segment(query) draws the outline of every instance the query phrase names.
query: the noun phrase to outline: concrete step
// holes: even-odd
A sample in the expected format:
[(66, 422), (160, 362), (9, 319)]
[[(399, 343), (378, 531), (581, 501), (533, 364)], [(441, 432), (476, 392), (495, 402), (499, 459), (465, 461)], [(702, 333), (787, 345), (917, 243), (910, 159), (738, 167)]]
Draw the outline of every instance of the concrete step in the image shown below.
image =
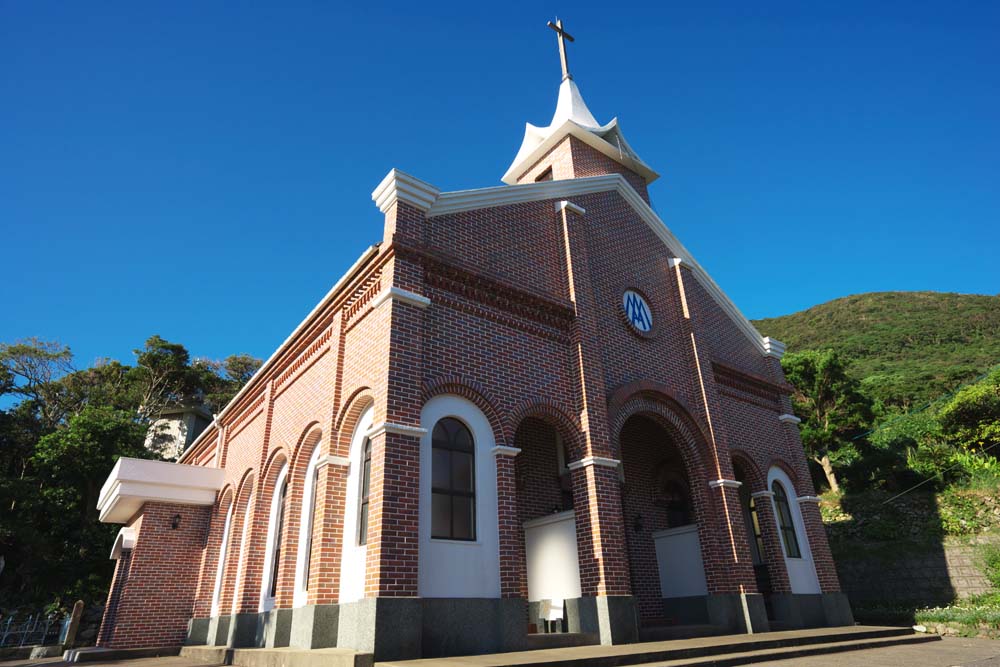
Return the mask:
[(653, 626), (640, 628), (639, 632), (640, 642), (654, 642), (702, 637), (726, 635), (727, 630), (720, 626), (704, 624), (693, 624), (691, 625), (673, 625)]
[(182, 647), (179, 655), (192, 661), (210, 665), (228, 665), (232, 664), (232, 649), (225, 647), (192, 645)]
[(928, 636), (915, 634), (910, 628), (865, 626), (772, 632), (750, 635), (728, 635), (666, 641), (606, 646), (587, 646), (426, 660), (398, 661), (379, 663), (379, 667), (531, 667), (619, 667), (627, 665), (675, 664), (679, 665), (694, 661), (707, 665), (733, 654), (748, 654), (794, 648), (801, 650), (811, 646), (820, 652), (835, 652), (835, 646), (868, 641), (901, 639), (915, 641), (928, 641)]
[(341, 648), (310, 649), (284, 648), (244, 648), (228, 649), (224, 647), (204, 646), (186, 646), (181, 649), (180, 655), (197, 662), (214, 665), (234, 665), (238, 667), (372, 667), (374, 662), (372, 654)]
[(592, 645), (600, 643), (599, 636), (595, 633), (536, 633), (527, 635), (527, 650), (535, 650)]
[(684, 659), (652, 663), (644, 663), (642, 667), (734, 667), (761, 662), (768, 662), (808, 656), (827, 655), (856, 651), (877, 649), (939, 641), (941, 637), (934, 635), (911, 635), (906, 636), (866, 639), (844, 642), (836, 642), (751, 651), (711, 656), (694, 659)]

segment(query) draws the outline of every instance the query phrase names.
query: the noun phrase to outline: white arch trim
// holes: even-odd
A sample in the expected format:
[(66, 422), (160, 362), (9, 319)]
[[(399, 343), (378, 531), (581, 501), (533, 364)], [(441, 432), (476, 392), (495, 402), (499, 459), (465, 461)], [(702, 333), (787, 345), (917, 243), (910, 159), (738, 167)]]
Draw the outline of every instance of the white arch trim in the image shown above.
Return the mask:
[(136, 540), (136, 530), (131, 527), (123, 527), (119, 531), (110, 554), (110, 559), (117, 560), (120, 558), (122, 552), (130, 550), (134, 548)]
[(343, 521), (343, 538), (341, 554), (341, 571), (339, 596), (338, 600), (340, 604), (363, 599), (366, 577), (366, 545), (358, 545), (358, 521), (363, 445), (373, 424), (374, 416), (374, 406), (370, 406), (361, 415), (353, 433), (349, 451), (349, 469), (345, 492), (345, 505)]
[[(419, 520), (419, 595), (425, 597), (498, 598), (500, 594), (499, 565), (499, 542), (496, 477), (495, 438), (488, 419), (471, 401), (455, 395), (440, 395), (432, 398), (424, 406), (421, 413), (421, 427), (427, 431), (421, 436), (420, 449)], [(475, 443), (476, 539), (472, 541), (431, 539), (431, 491), (432, 435), (434, 426), (444, 417), (453, 417), (461, 421), (470, 429)]]
[(222, 540), (219, 553), (214, 583), (210, 617), (215, 617), (219, 615), (220, 611), (220, 605), (224, 567), (226, 561), (233, 515), (235, 507), (235, 498), (229, 505), (224, 523)]
[[(774, 482), (778, 482), (784, 487), (802, 558), (790, 558), (787, 553), (783, 537), (779, 537), (792, 592), (800, 594), (816, 594), (821, 592), (803, 519), (800, 511), (797, 493), (794, 485), (782, 469), (776, 466), (768, 470), (767, 485), (769, 492)], [(780, 521), (772, 492), (770, 499), (776, 527), (780, 530)]]
[(239, 608), (240, 592), (244, 571), (244, 565), (250, 530), (250, 522), (252, 514), (253, 504), (255, 500), (255, 493), (251, 490), (250, 495), (245, 505), (243, 520), (239, 554), (235, 581), (233, 598), (231, 608), (231, 614), (236, 614)]
[(264, 565), (262, 572), (261, 583), (259, 611), (270, 611), (274, 606), (276, 598), (269, 596), (273, 565), (274, 552), (278, 537), (278, 520), (281, 495), (280, 491), (287, 478), (289, 462), (285, 461), (280, 470), (273, 488), (269, 516)]
[(311, 546), (310, 534), (313, 530), (316, 501), (316, 476), (321, 450), (321, 442), (317, 441), (308, 463), (304, 478), (304, 485), (299, 524), (300, 522), (295, 571), (295, 576), (293, 600), (293, 607), (305, 606), (308, 600), (308, 582), (305, 577), (306, 571), (306, 562), (310, 555), (309, 550)]

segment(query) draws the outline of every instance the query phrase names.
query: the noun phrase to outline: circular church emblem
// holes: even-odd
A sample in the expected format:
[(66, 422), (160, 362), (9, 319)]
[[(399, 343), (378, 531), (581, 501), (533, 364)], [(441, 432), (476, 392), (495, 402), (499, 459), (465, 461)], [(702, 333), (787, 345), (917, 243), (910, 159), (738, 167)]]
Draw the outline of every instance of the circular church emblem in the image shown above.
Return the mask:
[(626, 290), (623, 295), (623, 300), (622, 304), (626, 318), (629, 324), (638, 331), (644, 333), (649, 333), (653, 325), (651, 310), (645, 299), (638, 292), (631, 290)]

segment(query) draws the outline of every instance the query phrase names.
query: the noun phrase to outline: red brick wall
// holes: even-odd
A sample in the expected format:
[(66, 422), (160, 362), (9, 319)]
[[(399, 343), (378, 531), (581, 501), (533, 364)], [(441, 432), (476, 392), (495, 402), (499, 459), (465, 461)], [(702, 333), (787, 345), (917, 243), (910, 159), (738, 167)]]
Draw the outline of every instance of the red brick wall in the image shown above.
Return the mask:
[(521, 524), (525, 521), (570, 508), (564, 507), (557, 450), (557, 432), (555, 427), (537, 418), (528, 418), (521, 423), (515, 435), (514, 446), (522, 450), (515, 460), (517, 480), (516, 491)]
[[(102, 646), (120, 648), (181, 645), (186, 635), (187, 623), (192, 614), (205, 536), (210, 518), (210, 508), (158, 503), (146, 503), (141, 510), (141, 522), (135, 521), (132, 525), (137, 528), (136, 543), (131, 555), (131, 567), (121, 592), (113, 628), (101, 628)], [(180, 514), (180, 525), (176, 530), (171, 527), (174, 516)]]

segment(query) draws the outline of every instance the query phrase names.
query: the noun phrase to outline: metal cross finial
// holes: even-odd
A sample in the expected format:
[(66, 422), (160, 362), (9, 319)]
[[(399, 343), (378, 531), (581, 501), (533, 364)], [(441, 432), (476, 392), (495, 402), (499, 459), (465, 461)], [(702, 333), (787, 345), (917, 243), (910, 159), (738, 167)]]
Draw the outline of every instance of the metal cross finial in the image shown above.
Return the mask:
[(568, 40), (571, 42), (576, 41), (568, 32), (564, 31), (562, 21), (557, 18), (556, 23), (550, 21), (546, 24), (558, 34), (559, 49), (563, 76), (563, 80), (572, 79), (568, 66), (565, 41)]

